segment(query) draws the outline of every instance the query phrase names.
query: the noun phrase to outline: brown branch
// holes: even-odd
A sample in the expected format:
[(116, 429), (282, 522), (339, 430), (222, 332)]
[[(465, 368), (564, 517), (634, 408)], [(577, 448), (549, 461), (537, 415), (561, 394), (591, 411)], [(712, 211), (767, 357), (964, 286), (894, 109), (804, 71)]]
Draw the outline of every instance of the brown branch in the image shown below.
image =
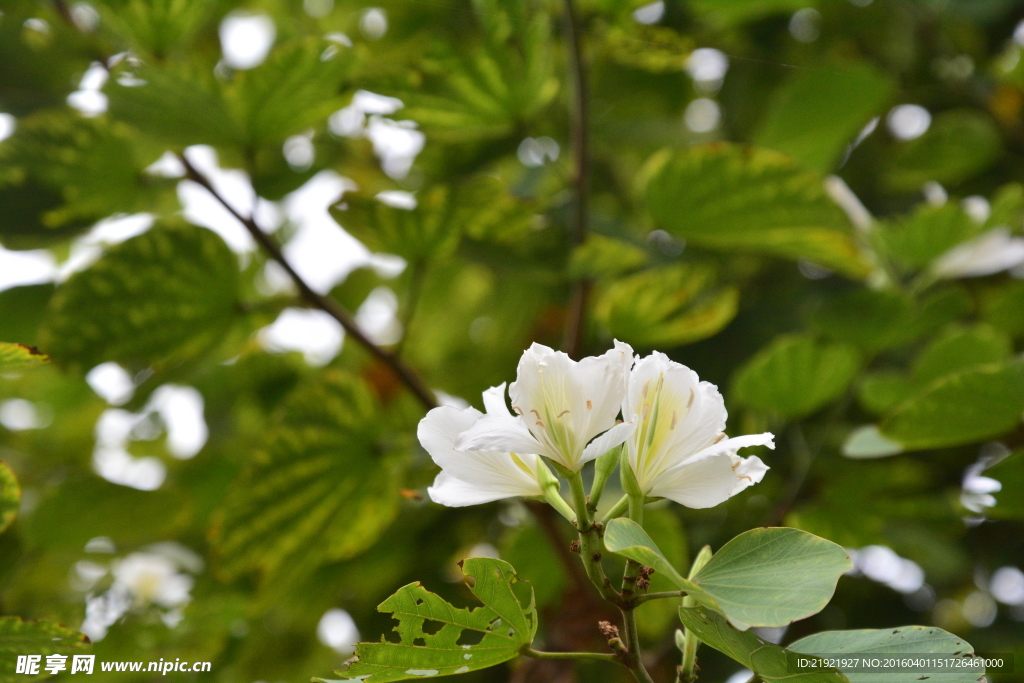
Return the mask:
[[(589, 99), (587, 69), (580, 28), (572, 0), (565, 0), (565, 22), (569, 51), (569, 79), (572, 83), (573, 97), (570, 107), (570, 124), (571, 142), (574, 159), (573, 206), (569, 229), (571, 243), (574, 247), (585, 243), (589, 221), (590, 161), (589, 128)], [(566, 321), (565, 342), (566, 351), (573, 359), (581, 356), (586, 319), (585, 315), (590, 286), (586, 279), (580, 279), (573, 284)]]
[(180, 153), (179, 157), (186, 171), (187, 178), (203, 187), (242, 224), (265, 252), (285, 270), (297, 287), (301, 298), (310, 305), (326, 312), (340, 324), (348, 336), (354, 339), (373, 356), (388, 367), (428, 410), (438, 406), (435, 396), (418, 375), (393, 353), (377, 345), (361, 331), (350, 313), (334, 300), (313, 290), (291, 266), (274, 240), (259, 227), (251, 216), (243, 216), (214, 188), (209, 180), (191, 164), (184, 155)]

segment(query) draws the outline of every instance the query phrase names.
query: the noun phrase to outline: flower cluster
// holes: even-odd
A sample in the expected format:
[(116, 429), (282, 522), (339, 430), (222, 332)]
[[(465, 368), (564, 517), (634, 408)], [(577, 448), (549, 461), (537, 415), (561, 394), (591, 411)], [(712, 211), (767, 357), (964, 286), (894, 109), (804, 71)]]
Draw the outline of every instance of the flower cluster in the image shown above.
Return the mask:
[(558, 471), (578, 474), (586, 463), (614, 449), (624, 449), (623, 461), (645, 496), (667, 498), (691, 508), (713, 507), (762, 479), (768, 468), (758, 457), (738, 457), (738, 449), (759, 444), (774, 448), (772, 433), (727, 438), (724, 432), (727, 416), (722, 396), (714, 385), (700, 381), (696, 373), (656, 351), (645, 358), (635, 357), (630, 345), (616, 341), (613, 349), (600, 356), (585, 358), (578, 362), (543, 345), (534, 344), (521, 356), (516, 381), (507, 388), (512, 409), (506, 404), (505, 383), (482, 394), (486, 413), (447, 406), (432, 409), (419, 423), (418, 440), (442, 470), (428, 492), (434, 502), (453, 507), (480, 504), (514, 496), (544, 496), (555, 479), (546, 462), (553, 463)]

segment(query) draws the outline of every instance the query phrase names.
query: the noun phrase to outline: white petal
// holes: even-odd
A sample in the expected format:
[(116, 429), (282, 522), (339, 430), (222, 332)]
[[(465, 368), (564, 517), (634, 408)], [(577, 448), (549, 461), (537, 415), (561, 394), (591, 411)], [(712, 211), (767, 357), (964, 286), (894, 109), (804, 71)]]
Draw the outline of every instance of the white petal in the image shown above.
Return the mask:
[(640, 414), (640, 420), (633, 438), (629, 443), (629, 456), (641, 485), (647, 488), (663, 473), (679, 465), (711, 445), (725, 427), (727, 414), (722, 397), (714, 385), (700, 381), (696, 373), (661, 353), (656, 352), (636, 363), (629, 380), (629, 386), (623, 408), (624, 414)]
[(420, 422), (417, 429), (417, 436), (422, 446), (439, 466), (445, 467), (445, 462), (457, 457), (454, 447), (455, 441), (459, 434), (471, 428), (483, 415), (474, 408), (460, 409), (450, 406), (442, 406), (431, 410)]
[(620, 423), (592, 441), (584, 450), (581, 462), (585, 463), (595, 459), (612, 449), (620, 445), (633, 434), (635, 427), (634, 422)]
[(761, 481), (769, 468), (758, 457), (752, 456), (745, 458), (736, 455), (732, 455), (733, 470), (737, 477), (737, 481), (735, 487), (730, 495), (733, 496), (752, 485)]
[(523, 355), (519, 364), (516, 381), (510, 385), (509, 390), (513, 410), (523, 417), (524, 424), (544, 447), (542, 453), (575, 471), (581, 466), (584, 448), (590, 440), (614, 426), (624, 394), (628, 370), (632, 362), (632, 348), (617, 341), (613, 349), (598, 357), (589, 357), (577, 363), (563, 353), (535, 343)]
[(1008, 229), (1001, 227), (989, 231), (971, 240), (958, 245), (947, 251), (934, 262), (932, 269), (937, 276), (947, 278), (984, 276), (1011, 269), (1024, 262), (1024, 238), (1012, 237)]
[(521, 418), (508, 415), (495, 415), (489, 414), (483, 416), (468, 429), (459, 435), (454, 444), (455, 449), (462, 451), (487, 451), (547, 454), (543, 445), (533, 437)]
[[(418, 436), (421, 443), (438, 465), (442, 467), (445, 477), (452, 478), (477, 491), (479, 496), (490, 496), (490, 500), (520, 495), (527, 496), (542, 495), (543, 491), (537, 479), (538, 456), (531, 454), (513, 456), (506, 452), (462, 451), (455, 448), (455, 441), (463, 431), (484, 419), (479, 412), (472, 408), (461, 410), (446, 406), (431, 410), (421, 421), (418, 428)], [(443, 483), (447, 479), (441, 478), (435, 484)]]
[(502, 383), (501, 385), (490, 388), (483, 392), (483, 401), (486, 413), (496, 415), (512, 415), (505, 401), (505, 393), (506, 383)]
[(461, 507), (482, 504), (519, 494), (501, 492), (473, 485), (456, 478), (443, 471), (436, 476), (433, 486), (427, 488), (428, 496), (436, 503), (451, 507)]
[(753, 435), (747, 435), (725, 439), (704, 449), (687, 459), (686, 464), (724, 454), (734, 454), (740, 449), (752, 446), (766, 446), (774, 450), (774, 435), (770, 432)]
[(667, 498), (690, 508), (700, 509), (713, 507), (732, 497), (738, 478), (732, 468), (732, 459), (728, 454), (714, 457), (683, 465), (661, 475), (655, 482), (649, 495)]

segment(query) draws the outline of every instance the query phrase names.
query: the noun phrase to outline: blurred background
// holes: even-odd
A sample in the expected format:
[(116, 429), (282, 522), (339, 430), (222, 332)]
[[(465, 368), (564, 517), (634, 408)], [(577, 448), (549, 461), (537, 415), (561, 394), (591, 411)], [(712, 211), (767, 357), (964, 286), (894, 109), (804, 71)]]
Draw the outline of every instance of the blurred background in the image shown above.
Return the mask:
[[(779, 448), (758, 454), (772, 468), (762, 483), (711, 510), (655, 505), (647, 515), (652, 535), (677, 564), (754, 526), (787, 524), (850, 548), (856, 565), (825, 612), (763, 636), (783, 644), (815, 631), (934, 624), (966, 638), (980, 652), (1014, 652), (1024, 668), (1024, 236), (1024, 3), (1008, 0), (575, 0), (573, 23), (556, 0), (87, 0), (0, 0), (0, 341), (38, 346), (53, 362), (0, 375), (0, 614), (53, 621), (88, 635), (100, 660), (211, 660), (211, 673), (175, 674), (180, 680), (288, 683), (331, 674), (362, 640), (376, 640), (394, 624), (374, 606), (415, 579), (458, 605), (470, 600), (455, 563), (466, 556), (501, 556), (534, 584), (541, 613), (540, 647), (603, 649), (596, 622), (606, 614), (569, 555), (567, 525), (521, 500), (450, 510), (423, 498), (437, 469), (415, 441), (415, 426), (431, 401), (410, 391), (389, 359), (398, 358), (443, 404), (480, 406), (480, 391), (513, 378), (520, 353), (534, 341), (588, 355), (624, 339), (642, 354), (661, 349), (722, 389), (730, 410), (729, 434), (774, 431)], [(611, 667), (525, 662), (462, 676), (467, 681), (621, 681)], [(673, 606), (659, 600), (640, 609), (641, 634), (657, 680), (674, 676)], [(725, 656), (701, 649), (700, 681), (738, 683), (750, 676)], [(302, 292), (238, 217), (269, 235), (310, 291)], [(366, 338), (362, 343), (312, 300), (331, 296)], [(19, 680), (5, 654), (0, 680)], [(1024, 681), (1020, 673), (993, 675), (994, 682)]]

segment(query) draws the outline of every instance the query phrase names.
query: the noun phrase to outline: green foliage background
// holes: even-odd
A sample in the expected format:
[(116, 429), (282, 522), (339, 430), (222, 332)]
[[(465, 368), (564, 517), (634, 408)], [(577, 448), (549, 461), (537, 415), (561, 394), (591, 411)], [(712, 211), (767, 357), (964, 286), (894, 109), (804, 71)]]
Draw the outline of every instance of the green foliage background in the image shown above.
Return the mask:
[[(415, 579), (460, 607), (473, 601), (454, 563), (487, 542), (535, 588), (541, 645), (601, 650), (597, 596), (562, 564), (566, 546), (520, 502), (447, 510), (422, 498), (437, 469), (414, 440), (423, 407), (383, 362), (348, 336), (340, 355), (323, 368), (263, 349), (254, 334), (300, 298), (259, 287), (265, 252), (239, 260), (218, 235), (184, 221), (175, 179), (145, 171), (161, 154), (209, 144), (224, 168), (242, 169), (261, 198), (277, 202), (321, 171), (332, 170), (359, 185), (331, 208), (332, 217), (373, 251), (401, 256), (407, 267), (392, 280), (360, 267), (330, 293), (351, 312), (379, 285), (394, 290), (404, 333), (392, 352), (431, 388), (478, 404), (481, 390), (512, 378), (520, 352), (534, 341), (564, 347), (573, 292), (586, 282), (582, 352), (600, 353), (617, 337), (643, 352), (660, 349), (721, 387), (730, 405), (730, 433), (775, 432), (779, 449), (759, 454), (772, 468), (763, 482), (713, 510), (666, 507), (649, 511), (647, 529), (674, 564), (756, 526), (786, 524), (853, 548), (884, 544), (922, 567), (930, 590), (909, 597), (862, 576), (846, 576), (828, 609), (789, 628), (783, 643), (823, 630), (934, 624), (968, 640), (980, 652), (1014, 652), (1024, 667), (1024, 606), (998, 605), (990, 625), (964, 617), (995, 605), (986, 591), (993, 570), (1024, 563), (1024, 282), (1003, 272), (976, 278), (943, 277), (932, 266), (948, 250), (1000, 227), (1020, 238), (1024, 216), (1024, 61), (1011, 37), (1024, 9), (1013, 0), (692, 0), (665, 0), (662, 18), (650, 26), (634, 20), (634, 0), (577, 0), (590, 81), (590, 229), (582, 245), (572, 239), (574, 161), (568, 113), (574, 106), (561, 4), (552, 0), (305, 0), (98, 0), (82, 3), (5, 0), (0, 4), (0, 110), (16, 117), (15, 133), (0, 143), (0, 243), (9, 250), (48, 249), (59, 259), (101, 218), (144, 211), (157, 218), (149, 232), (105, 249), (96, 262), (61, 282), (0, 291), (0, 341), (38, 347), (54, 361), (40, 368), (25, 347), (3, 346), (0, 400), (31, 400), (52, 418), (42, 429), (0, 431), (0, 594), (2, 614), (80, 626), (88, 591), (75, 582), (75, 568), (174, 540), (205, 558), (181, 623), (169, 628), (155, 606), (135, 608), (90, 650), (104, 660), (210, 659), (213, 672), (178, 678), (229, 683), (300, 681), (329, 674), (345, 658), (317, 641), (317, 622), (332, 607), (350, 611), (368, 641), (395, 623), (374, 607)], [(196, 458), (174, 458), (161, 432), (131, 442), (132, 455), (160, 458), (168, 474), (158, 491), (140, 491), (108, 482), (93, 471), (94, 428), (108, 405), (85, 384), (85, 373), (106, 360), (121, 363), (138, 383), (126, 410), (140, 411), (161, 384), (190, 385), (204, 396), (209, 439)], [(407, 176), (386, 175), (368, 139), (330, 133), (326, 121), (361, 89), (402, 100), (393, 119), (414, 122), (427, 141)], [(235, 10), (267, 14), (277, 27), (275, 44), (263, 64), (244, 71), (222, 65), (218, 25)], [(468, 681), (625, 681), (613, 667), (530, 661), (462, 675)], [(672, 672), (676, 606), (650, 603), (638, 612), (643, 636), (662, 679)], [(1008, 454), (984, 473), (1002, 483), (995, 506), (980, 514), (962, 506), (962, 479), (981, 454)], [(65, 103), (88, 68), (100, 60), (109, 64), (105, 113), (85, 118)], [(907, 142), (885, 125), (893, 105), (924, 105), (933, 115), (927, 133)], [(724, 82), (695, 82), (685, 67), (692, 50), (714, 46), (730, 59)], [(693, 132), (683, 114), (701, 96), (719, 103), (722, 121), (709, 132)], [(516, 154), (526, 137), (556, 140), (558, 157), (527, 167)], [(281, 148), (294, 135), (310, 136), (316, 158), (306, 167), (289, 166)], [(704, 647), (700, 680), (723, 681), (737, 669), (729, 659)], [(375, 196), (395, 189), (416, 194), (415, 210), (386, 205)], [(836, 175), (866, 206), (866, 214), (840, 205)], [(387, 16), (382, 36), (366, 24), (371, 6)], [(85, 549), (96, 536), (111, 539), (115, 556)], [(810, 22), (818, 37), (799, 41), (801, 22)], [(998, 683), (1023, 680), (1021, 673), (993, 675)]]

